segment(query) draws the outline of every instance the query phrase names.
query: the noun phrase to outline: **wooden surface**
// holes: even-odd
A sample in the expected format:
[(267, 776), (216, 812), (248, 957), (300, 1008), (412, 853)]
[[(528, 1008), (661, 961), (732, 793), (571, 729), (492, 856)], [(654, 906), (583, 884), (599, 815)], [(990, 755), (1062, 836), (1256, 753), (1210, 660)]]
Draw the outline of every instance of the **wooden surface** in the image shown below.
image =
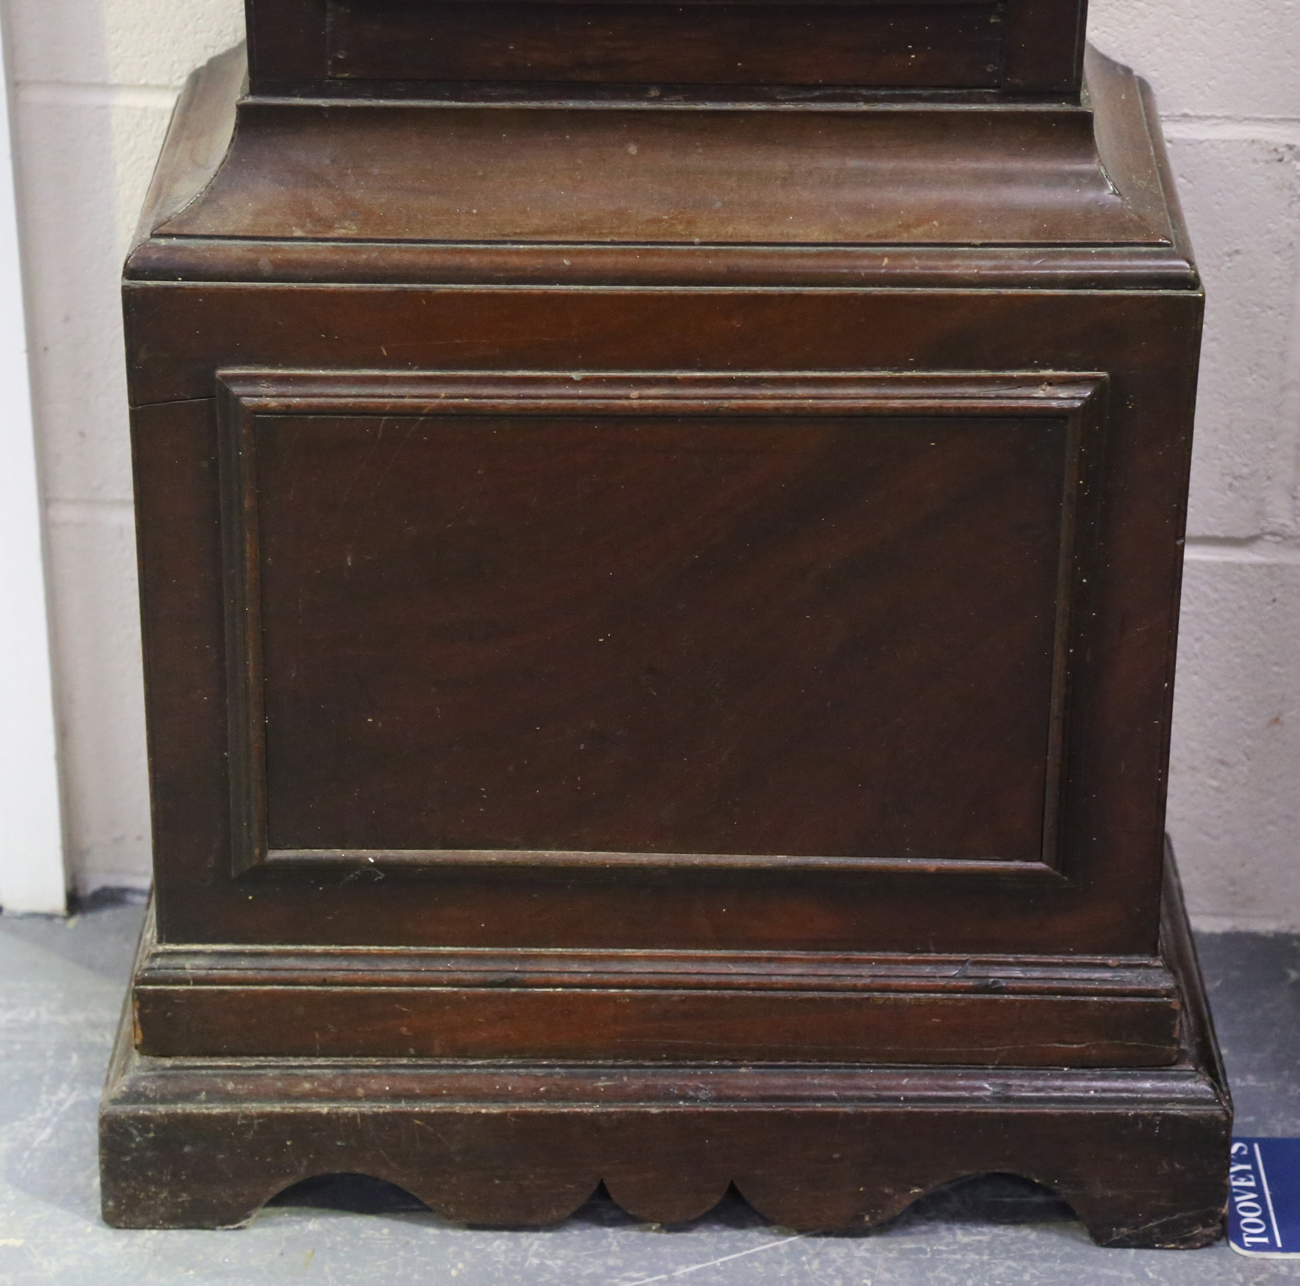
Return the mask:
[(946, 1181), (989, 1170), (1030, 1176), (1067, 1199), (1096, 1241), (1114, 1246), (1194, 1248), (1221, 1236), (1228, 1138), (1223, 1105), (1204, 1076), (1189, 1068), (1160, 1073), (1008, 1072), (957, 1068), (889, 1073), (863, 1067), (839, 1072), (808, 1065), (737, 1073), (711, 1068), (593, 1070), (544, 1067), (504, 1073), (472, 1066), (373, 1063), (353, 1071), (288, 1059), (269, 1065), (133, 1057), (125, 1040), (101, 1121), (106, 1221), (121, 1227), (231, 1227), (247, 1221), (268, 1198), (304, 1177), (341, 1170), (370, 1174), (400, 1185), (449, 1218), (486, 1226), (551, 1225), (575, 1211), (602, 1180), (613, 1199), (640, 1219), (673, 1225), (701, 1215), (715, 1205), (731, 1184), (774, 1224), (804, 1231), (881, 1223)]
[[(932, 103), (924, 114), (891, 106), (827, 109), (796, 103), (747, 109), (668, 106), (578, 111), (553, 102), (513, 108), (334, 108), (326, 114), (318, 104), (247, 102), (236, 112), (245, 61), (237, 49), (200, 69), (187, 85), (154, 179), (127, 269), (127, 280), (467, 284), (1114, 289), (1196, 289), (1197, 283), (1150, 103), (1132, 73), (1090, 50), (1091, 107), (977, 109)], [(508, 177), (475, 167), (472, 138), (509, 170)], [(500, 136), (503, 119), (522, 129), (545, 157)], [(339, 171), (363, 175), (373, 200), (337, 184)], [(748, 169), (735, 167), (722, 144), (746, 145)], [(688, 167), (711, 197), (681, 178)], [(738, 217), (755, 241), (737, 240)], [(578, 185), (554, 182), (557, 166)], [(284, 190), (290, 173), (301, 194)], [(905, 117), (914, 133), (897, 132)]]
[[(240, 107), (230, 158), (201, 196), (156, 226), (159, 236), (358, 241), (747, 246), (1005, 243), (1168, 245), (1171, 231), (1141, 114), (1127, 124), (1138, 138), (1117, 140), (1104, 162), (1094, 143), (1094, 115), (1080, 108), (1056, 107), (1037, 112), (1004, 108), (880, 107), (851, 112), (827, 109), (679, 109), (371, 104), (344, 109), (313, 103), (251, 101)], [(1132, 171), (1124, 191), (1112, 186), (1112, 169)], [(357, 188), (338, 184), (339, 172), (365, 177)]]
[(728, 1058), (742, 1048), (751, 1059), (841, 1062), (1055, 1066), (1064, 1059), (1086, 1066), (1162, 1066), (1177, 1061), (1183, 1008), (1172, 976), (1161, 961), (888, 956), (835, 956), (828, 953), (383, 950), (170, 947), (156, 944), (151, 925), (133, 994), (137, 1042), (143, 1053), (162, 1056), (354, 1056), (637, 1059)]
[(667, 4), (644, 0), (606, 0), (602, 3), (519, 0), (509, 3), (462, 0), (425, 5), (399, 0), (257, 0), (248, 6), (251, 86), (255, 94), (318, 96), (355, 92), (364, 96), (421, 97), (456, 92), (471, 82), (477, 92), (536, 94), (538, 87), (582, 93), (617, 85), (619, 94), (691, 97), (718, 85), (760, 91), (843, 86), (870, 93), (926, 88), (935, 93), (981, 88), (997, 95), (1078, 98), (1085, 5), (1079, 0), (1004, 0), (1000, 3), (972, 3), (968, 0), (908, 0), (814, 3), (803, 0)]
[[(150, 654), (168, 658), (148, 676), (153, 737), (161, 933), (167, 941), (382, 942), (400, 945), (537, 945), (859, 950), (1025, 951), (1145, 954), (1154, 948), (1163, 769), (1185, 468), (1200, 301), (1195, 293), (802, 292), (500, 291), (162, 285), (132, 287), (128, 299), (137, 398), (148, 403), (135, 411), (146, 639)], [(231, 881), (226, 729), (208, 713), (226, 705), (216, 410), (203, 396), (217, 368), (275, 364), (303, 370), (341, 362), (364, 369), (398, 361), (426, 370), (444, 362), (588, 371), (624, 367), (634, 344), (655, 366), (897, 368), (1108, 370), (1107, 469), (1100, 514), (1095, 639), (1074, 675), (1085, 701), (1075, 762), (1087, 823), (1070, 828), (1069, 885), (1025, 887), (924, 872), (869, 880), (832, 873), (695, 874), (621, 880), (621, 897), (608, 897), (609, 874), (519, 869), (459, 873), (393, 900), (367, 864), (274, 884)], [(395, 335), (409, 336), (391, 358), (383, 350)]]
[(895, 1215), (923, 1193), (966, 1174), (993, 1170), (1029, 1176), (1065, 1197), (1096, 1240), (1107, 1245), (1195, 1247), (1218, 1237), (1223, 1217), (1231, 1108), (1172, 865), (1165, 903), (1165, 949), (1188, 1003), (1177, 1062), (1163, 1071), (834, 1066), (822, 1062), (677, 1064), (338, 1060), (148, 1057), (132, 1051), (130, 1023), (124, 1019), (101, 1113), (104, 1216), (112, 1225), (134, 1227), (219, 1227), (240, 1224), (283, 1187), (320, 1173), (359, 1172), (397, 1183), (448, 1217), (486, 1225), (553, 1224), (577, 1208), (602, 1180), (615, 1200), (640, 1219), (673, 1224), (706, 1213), (732, 1184), (761, 1212), (783, 1226), (810, 1230), (876, 1223)]
[(242, 870), (260, 861), (364, 860), (376, 866), (514, 861), (638, 866), (729, 865), (907, 869), (911, 861), (1059, 866), (1062, 765), (1070, 734), (1065, 687), (1069, 650), (1085, 647), (1104, 382), (1047, 378), (690, 376), (307, 375), (223, 373), (232, 789)]
[(416, 6), (407, 0), (332, 0), (326, 13), (330, 78), (365, 80), (735, 84), (746, 85), (886, 85), (894, 87), (990, 88), (998, 85), (1004, 26), (999, 6), (992, 4), (779, 4), (521, 3), (442, 3)]
[[(317, 0), (257, 0), (251, 16), (252, 95), (237, 54), (215, 62), (188, 88), (152, 187), (125, 290), (157, 877), (157, 934), (145, 941), (103, 1122), (107, 1217), (138, 1226), (237, 1223), (284, 1182), (343, 1165), (396, 1180), (458, 1218), (543, 1223), (571, 1210), (599, 1179), (644, 1218), (682, 1219), (707, 1207), (731, 1177), (764, 1212), (799, 1228), (884, 1218), (925, 1188), (976, 1169), (1012, 1169), (1059, 1187), (1103, 1242), (1200, 1245), (1219, 1227), (1229, 1113), (1175, 886), (1161, 892), (1165, 779), (1201, 296), (1150, 106), (1132, 73), (1090, 56), (1086, 100), (1077, 97), (1078, 8), (1039, 0), (1005, 4), (997, 86), (903, 98), (875, 88), (591, 86), (393, 80), (452, 7), (336, 8), (333, 37), (370, 61), (366, 79), (328, 79), (330, 33)], [(543, 38), (550, 75), (575, 75), (564, 22), (656, 24), (660, 6), (518, 5), (494, 11)], [(492, 37), (441, 50), (464, 78), (498, 66)], [(920, 20), (917, 6), (845, 7), (853, 21)], [(671, 19), (724, 29), (736, 5), (674, 10)], [(797, 66), (811, 47), (788, 32), (765, 54)], [(663, 52), (648, 38), (619, 49), (643, 69)], [(938, 39), (917, 66), (955, 65)], [(780, 34), (789, 4), (752, 28)]]

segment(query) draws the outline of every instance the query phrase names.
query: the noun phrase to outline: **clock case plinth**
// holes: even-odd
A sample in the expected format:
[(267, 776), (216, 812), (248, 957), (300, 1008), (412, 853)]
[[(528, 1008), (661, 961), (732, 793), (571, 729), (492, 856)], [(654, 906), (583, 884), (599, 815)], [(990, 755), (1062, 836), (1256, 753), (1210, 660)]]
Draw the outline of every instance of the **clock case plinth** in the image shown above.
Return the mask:
[[(1013, 1170), (1056, 1188), (1104, 1244), (1196, 1246), (1220, 1233), (1231, 1110), (1162, 823), (1182, 538), (1202, 299), (1148, 93), (1128, 71), (1082, 49), (1082, 14), (1062, 28), (1041, 5), (959, 6), (844, 6), (872, 50), (929, 21), (926, 57), (878, 62), (878, 84), (816, 83), (819, 6), (772, 6), (770, 30), (814, 33), (767, 49), (763, 80), (668, 83), (649, 36), (613, 82), (563, 54), (575, 6), (262, 3), (250, 11), (251, 58), (235, 50), (194, 74), (180, 102), (125, 272), (157, 888), (100, 1117), (105, 1218), (121, 1226), (232, 1226), (286, 1185), (322, 1172), (371, 1172), (470, 1222), (516, 1225), (562, 1219), (601, 1181), (630, 1212), (664, 1223), (698, 1216), (733, 1182), (760, 1211), (795, 1228), (887, 1219), (922, 1192), (971, 1172)], [(532, 81), (467, 39), (415, 80), (411, 52), (489, 8), (527, 34)], [(607, 33), (690, 20), (716, 37), (723, 9), (604, 5)]]
[(190, 1056), (157, 1057), (138, 1053), (129, 1010), (119, 1030), (99, 1118), (104, 1219), (127, 1228), (232, 1228), (247, 1223), (268, 1199), (306, 1177), (358, 1172), (399, 1185), (448, 1218), (485, 1226), (519, 1227), (557, 1224), (586, 1201), (600, 1182), (624, 1210), (651, 1223), (675, 1224), (706, 1214), (732, 1186), (777, 1225), (810, 1231), (876, 1224), (892, 1218), (924, 1194), (971, 1173), (1013, 1173), (1040, 1182), (1068, 1201), (1098, 1245), (1194, 1250), (1221, 1235), (1231, 1104), (1172, 864), (1161, 950), (1185, 987), (1182, 1042), (1173, 1065), (1143, 1069), (786, 1063), (495, 1060)]

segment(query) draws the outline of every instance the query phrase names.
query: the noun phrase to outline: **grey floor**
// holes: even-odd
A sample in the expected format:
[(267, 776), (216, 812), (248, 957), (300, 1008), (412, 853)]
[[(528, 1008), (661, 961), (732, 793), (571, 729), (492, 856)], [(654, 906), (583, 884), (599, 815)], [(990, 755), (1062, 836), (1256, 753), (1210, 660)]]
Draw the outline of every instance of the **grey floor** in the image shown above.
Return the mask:
[[(1300, 1262), (1242, 1258), (1223, 1244), (1197, 1252), (1099, 1250), (1091, 1245), (1064, 1205), (1019, 1181), (985, 1178), (925, 1199), (886, 1228), (854, 1235), (796, 1236), (767, 1224), (736, 1198), (688, 1227), (664, 1230), (638, 1223), (598, 1196), (560, 1228), (538, 1232), (475, 1231), (444, 1221), (395, 1190), (342, 1180), (301, 1186), (261, 1213), (247, 1229), (225, 1232), (112, 1231), (99, 1221), (95, 1145), (95, 1109), (143, 909), (140, 905), (106, 905), (64, 921), (0, 916), (0, 1036), (6, 1056), (0, 1066), (0, 1283), (133, 1283), (321, 1283), (583, 1286), (642, 1286), (649, 1283), (845, 1286), (1088, 1283), (1256, 1283), (1300, 1279)], [(1201, 936), (1201, 951), (1236, 1099), (1239, 1134), (1300, 1135), (1300, 937), (1227, 934)]]

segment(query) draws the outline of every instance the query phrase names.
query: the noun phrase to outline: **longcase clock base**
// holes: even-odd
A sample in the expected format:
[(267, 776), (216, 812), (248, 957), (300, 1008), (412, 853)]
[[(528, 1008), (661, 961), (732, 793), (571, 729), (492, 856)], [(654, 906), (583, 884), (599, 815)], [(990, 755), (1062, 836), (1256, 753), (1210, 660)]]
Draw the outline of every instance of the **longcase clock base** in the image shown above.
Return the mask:
[(1098, 1069), (798, 1064), (571, 1062), (491, 1060), (148, 1057), (135, 1052), (129, 1006), (119, 1034), (100, 1115), (104, 1219), (120, 1227), (232, 1227), (247, 1222), (268, 1199), (299, 1180), (328, 1173), (363, 1173), (395, 1183), (449, 1218), (482, 1225), (547, 1225), (566, 1218), (603, 1182), (616, 1202), (639, 1219), (674, 1224), (707, 1213), (732, 1183), (765, 1217), (798, 1230), (832, 1229), (881, 1222), (943, 1183), (976, 1173), (1012, 1172), (1045, 1184), (1070, 1203), (1097, 1243), (1116, 1246), (1194, 1248), (1221, 1235), (1231, 1109), (1182, 901), (1172, 874), (1165, 888), (1162, 954), (1179, 982), (1184, 1004), (1180, 1058), (1170, 1067)]

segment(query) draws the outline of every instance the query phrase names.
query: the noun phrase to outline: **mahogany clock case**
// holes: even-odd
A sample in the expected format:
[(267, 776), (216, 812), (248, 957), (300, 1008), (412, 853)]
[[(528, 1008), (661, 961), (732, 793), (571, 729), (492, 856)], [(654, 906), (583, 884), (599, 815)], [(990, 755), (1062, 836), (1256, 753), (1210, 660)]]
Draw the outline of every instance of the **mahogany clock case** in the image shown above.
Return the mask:
[(129, 1227), (236, 1224), (281, 1187), (325, 1169), (378, 1173), (466, 1220), (518, 1224), (562, 1218), (602, 1179), (631, 1211), (666, 1222), (702, 1213), (733, 1179), (762, 1211), (801, 1229), (887, 1217), (927, 1188), (973, 1170), (1011, 1169), (1054, 1185), (1103, 1242), (1194, 1246), (1218, 1235), (1231, 1114), (1163, 831), (1163, 801), (1201, 295), (1147, 96), (1129, 72), (1091, 54), (1084, 88), (953, 87), (915, 102), (886, 89), (854, 99), (587, 90), (515, 85), (416, 97), (405, 74), (320, 97), (348, 75), (327, 43), (356, 23), (461, 21), (473, 6), (337, 5), (293, 65), (270, 52), (288, 5), (257, 5), (250, 83), (239, 50), (195, 73), (177, 110), (125, 279), (156, 870), (155, 917), (143, 943), (102, 1115), (105, 1217)]
[(847, 89), (906, 94), (964, 93), (994, 97), (1056, 99), (1079, 94), (1086, 10), (1082, 0), (700, 0), (688, 3), (635, 0), (248, 0), (249, 76), (252, 93), (330, 98), (531, 96), (540, 88), (617, 98), (651, 93), (731, 100), (768, 94), (785, 99)]

